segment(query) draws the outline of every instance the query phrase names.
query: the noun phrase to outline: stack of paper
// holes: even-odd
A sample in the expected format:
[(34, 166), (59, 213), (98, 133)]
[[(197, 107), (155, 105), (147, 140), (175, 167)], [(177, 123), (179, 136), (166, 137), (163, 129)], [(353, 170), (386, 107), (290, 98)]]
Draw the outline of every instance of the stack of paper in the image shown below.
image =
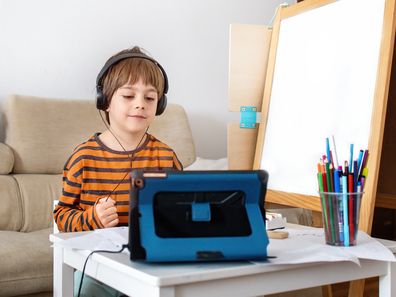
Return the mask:
[(282, 217), (282, 215), (278, 213), (266, 212), (266, 228), (267, 230), (271, 230), (285, 228), (286, 224), (286, 218)]

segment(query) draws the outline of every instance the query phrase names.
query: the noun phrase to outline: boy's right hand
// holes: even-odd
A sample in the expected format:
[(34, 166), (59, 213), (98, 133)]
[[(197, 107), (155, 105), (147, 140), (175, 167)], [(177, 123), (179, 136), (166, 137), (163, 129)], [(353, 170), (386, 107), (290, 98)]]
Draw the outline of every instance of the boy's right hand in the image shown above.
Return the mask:
[(107, 198), (102, 198), (97, 202), (95, 206), (95, 210), (100, 221), (105, 228), (118, 226), (119, 221), (116, 207), (115, 206), (115, 201), (109, 197), (105, 197)]

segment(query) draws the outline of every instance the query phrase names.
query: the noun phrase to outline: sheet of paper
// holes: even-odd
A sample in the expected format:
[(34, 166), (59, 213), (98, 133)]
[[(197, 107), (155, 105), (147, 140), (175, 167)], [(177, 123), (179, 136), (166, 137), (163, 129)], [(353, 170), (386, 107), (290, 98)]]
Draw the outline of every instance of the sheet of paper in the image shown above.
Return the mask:
[[(335, 247), (326, 244), (323, 229), (317, 228), (296, 228), (288, 227), (284, 230), (289, 233), (288, 239), (271, 239), (267, 252), (268, 256), (276, 256), (268, 260), (270, 264), (294, 264), (320, 262), (349, 261), (359, 264), (359, 259), (371, 259), (385, 261), (396, 261), (394, 254), (387, 248), (375, 239), (363, 232), (359, 231), (358, 238), (358, 245), (351, 247)], [(122, 245), (128, 243), (128, 227), (120, 227), (116, 228), (100, 229), (75, 237), (54, 243), (54, 244), (62, 247), (89, 250), (103, 250), (116, 251), (121, 249)]]
[[(285, 231), (289, 232), (289, 237), (287, 241), (283, 239), (271, 239), (268, 249), (268, 255), (277, 257), (274, 259), (270, 259), (270, 262), (276, 264), (293, 264), (314, 262), (343, 261), (351, 261), (359, 264), (359, 259), (371, 259), (385, 261), (396, 261), (394, 254), (379, 242), (363, 232), (359, 231), (357, 245), (349, 247), (336, 247), (325, 244), (325, 238), (323, 229), (319, 228), (302, 229), (286, 228)], [(294, 247), (291, 250), (290, 246)]]
[(322, 233), (309, 230), (298, 230), (287, 228), (283, 229), (289, 233), (289, 237), (286, 239), (271, 239), (267, 252), (268, 256), (274, 256), (277, 258), (270, 259), (269, 262), (275, 264), (296, 264), (316, 262), (352, 261), (359, 264), (359, 261), (357, 257), (351, 254), (345, 252), (341, 249), (334, 248), (325, 244), (323, 230)]
[(128, 243), (128, 227), (117, 227), (119, 228), (114, 228), (98, 229), (93, 232), (87, 232), (87, 234), (54, 243), (54, 245), (69, 248), (89, 250), (103, 250), (116, 251), (121, 249), (122, 245)]

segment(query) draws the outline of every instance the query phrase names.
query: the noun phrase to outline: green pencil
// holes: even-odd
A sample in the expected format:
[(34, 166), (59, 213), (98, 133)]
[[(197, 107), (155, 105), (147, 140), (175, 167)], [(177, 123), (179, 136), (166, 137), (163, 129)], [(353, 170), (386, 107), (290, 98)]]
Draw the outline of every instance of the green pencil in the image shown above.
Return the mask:
[[(328, 219), (327, 215), (326, 206), (324, 195), (325, 194), (320, 194), (320, 196), (322, 203), (322, 207), (323, 205), (322, 212), (324, 217), (325, 229), (326, 234), (328, 230)], [(322, 173), (320, 172), (318, 172), (317, 175), (318, 180), (319, 188), (320, 193), (324, 193), (324, 189), (322, 177)]]
[[(332, 238), (332, 242), (336, 240), (336, 237), (334, 225), (334, 217), (332, 203), (332, 199), (329, 195), (328, 198), (329, 213), (330, 219), (330, 226)], [(326, 174), (326, 178), (327, 182), (328, 192), (332, 192), (333, 191), (332, 186), (332, 179), (329, 166), (331, 165), (327, 162), (325, 165)]]

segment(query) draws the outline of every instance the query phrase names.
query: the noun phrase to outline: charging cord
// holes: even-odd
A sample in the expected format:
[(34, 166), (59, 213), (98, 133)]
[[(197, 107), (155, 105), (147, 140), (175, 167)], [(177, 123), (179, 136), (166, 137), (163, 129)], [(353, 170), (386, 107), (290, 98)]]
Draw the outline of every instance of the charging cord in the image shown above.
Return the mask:
[(122, 245), (121, 249), (117, 251), (101, 250), (96, 250), (91, 252), (87, 257), (84, 263), (84, 264), (80, 281), (77, 297), (80, 297), (82, 287), (83, 283), (83, 280), (87, 263), (90, 256), (94, 254), (95, 253), (100, 253), (98, 252), (107, 253), (121, 253), (124, 249), (128, 247), (128, 244), (123, 244), (125, 245)]

